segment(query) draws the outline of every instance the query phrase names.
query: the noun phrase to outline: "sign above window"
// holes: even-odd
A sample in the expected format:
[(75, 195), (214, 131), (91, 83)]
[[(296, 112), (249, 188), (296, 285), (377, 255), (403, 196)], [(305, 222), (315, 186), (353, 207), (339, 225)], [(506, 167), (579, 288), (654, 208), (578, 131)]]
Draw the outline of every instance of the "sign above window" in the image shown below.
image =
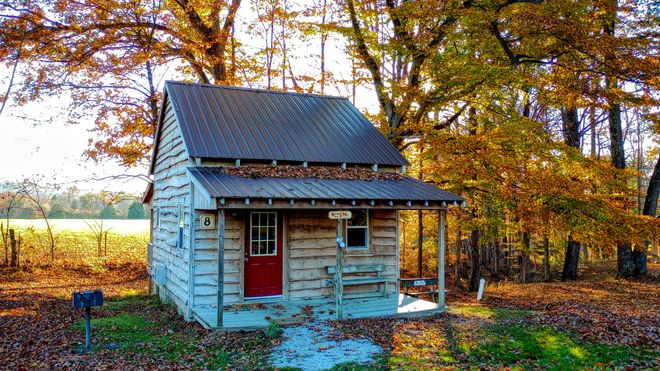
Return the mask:
[(337, 210), (335, 211), (330, 211), (329, 214), (329, 218), (332, 219), (351, 219), (352, 215), (351, 211), (341, 210)]

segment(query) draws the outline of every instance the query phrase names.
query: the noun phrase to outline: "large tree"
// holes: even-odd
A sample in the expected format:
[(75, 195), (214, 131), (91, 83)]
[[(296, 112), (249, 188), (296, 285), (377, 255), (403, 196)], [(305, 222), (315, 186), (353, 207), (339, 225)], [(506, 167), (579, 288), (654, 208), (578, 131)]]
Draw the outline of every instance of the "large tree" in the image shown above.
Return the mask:
[(160, 76), (166, 68), (179, 68), (183, 74), (200, 82), (234, 84), (238, 82), (235, 65), (228, 68), (228, 63), (238, 63), (236, 58), (229, 58), (233, 26), (241, 0), (207, 2), (188, 0), (161, 1), (143, 0), (85, 0), (81, 1), (13, 0), (0, 3), (0, 61), (11, 64), (17, 63), (21, 78), (13, 96), (17, 103), (24, 103), (48, 94), (71, 93), (74, 108), (79, 112), (96, 114), (96, 131), (99, 135), (88, 153), (94, 158), (117, 158), (125, 165), (133, 165), (147, 156), (157, 119), (159, 94), (156, 88)]

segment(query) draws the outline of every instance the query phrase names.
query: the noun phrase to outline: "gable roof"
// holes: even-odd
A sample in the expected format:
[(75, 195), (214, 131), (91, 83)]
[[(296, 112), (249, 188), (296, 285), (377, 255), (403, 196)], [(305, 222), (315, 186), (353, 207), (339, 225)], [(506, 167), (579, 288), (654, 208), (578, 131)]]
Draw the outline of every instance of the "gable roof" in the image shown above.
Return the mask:
[(206, 84), (196, 84), (169, 81), (165, 83), (165, 96), (169, 98), (180, 126), (189, 156), (214, 159), (235, 159), (293, 161), (316, 163), (372, 164), (401, 166), (410, 164), (393, 145), (345, 98), (256, 89), (237, 88)]

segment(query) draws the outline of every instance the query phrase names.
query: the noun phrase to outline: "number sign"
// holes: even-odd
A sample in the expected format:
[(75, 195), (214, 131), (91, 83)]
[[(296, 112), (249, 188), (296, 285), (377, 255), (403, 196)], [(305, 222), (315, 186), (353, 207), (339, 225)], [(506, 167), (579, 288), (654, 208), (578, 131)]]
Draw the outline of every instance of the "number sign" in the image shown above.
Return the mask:
[(351, 219), (352, 215), (353, 214), (349, 211), (343, 210), (338, 210), (334, 211), (330, 211), (329, 214), (329, 218), (332, 219)]
[(213, 214), (201, 214), (200, 217), (200, 229), (205, 230), (214, 229), (215, 227), (215, 215)]

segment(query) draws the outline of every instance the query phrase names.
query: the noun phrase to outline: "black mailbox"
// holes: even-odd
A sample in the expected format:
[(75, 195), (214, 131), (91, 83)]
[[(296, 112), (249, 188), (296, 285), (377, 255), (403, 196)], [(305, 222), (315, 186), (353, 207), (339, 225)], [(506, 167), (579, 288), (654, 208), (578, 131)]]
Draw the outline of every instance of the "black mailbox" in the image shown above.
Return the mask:
[(74, 308), (84, 308), (103, 305), (103, 294), (101, 290), (97, 290), (91, 291), (92, 290), (87, 290), (83, 292), (73, 292), (73, 304)]

